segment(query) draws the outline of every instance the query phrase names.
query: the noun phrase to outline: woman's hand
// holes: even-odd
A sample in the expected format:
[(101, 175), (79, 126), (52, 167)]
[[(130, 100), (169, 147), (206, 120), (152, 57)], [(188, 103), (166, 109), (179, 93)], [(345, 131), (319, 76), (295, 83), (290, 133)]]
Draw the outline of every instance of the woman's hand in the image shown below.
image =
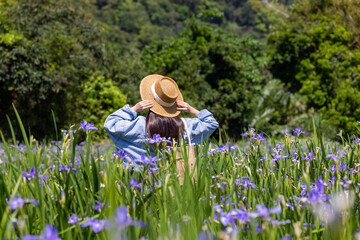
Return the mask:
[(132, 108), (134, 111), (139, 112), (144, 111), (142, 110), (148, 109), (153, 107), (153, 102), (149, 100), (146, 100), (139, 102), (134, 106)]
[(182, 101), (177, 101), (176, 103), (178, 107), (177, 108), (178, 111), (187, 112), (195, 116), (199, 113), (199, 111), (191, 106), (187, 103)]

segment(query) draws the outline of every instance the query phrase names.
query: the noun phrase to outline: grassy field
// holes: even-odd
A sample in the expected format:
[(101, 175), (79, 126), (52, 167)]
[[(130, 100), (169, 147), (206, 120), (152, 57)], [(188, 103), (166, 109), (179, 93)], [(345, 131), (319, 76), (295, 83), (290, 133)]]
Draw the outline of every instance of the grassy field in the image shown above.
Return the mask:
[[(15, 139), (3, 139), (0, 148), (0, 236), (4, 239), (277, 239), (353, 239), (359, 237), (359, 139), (344, 139), (339, 143), (326, 141), (314, 132), (311, 138), (299, 129), (285, 133), (280, 140), (268, 139), (251, 129), (243, 135), (246, 143), (240, 147), (232, 146), (226, 142), (205, 142), (197, 146), (197, 180), (192, 182), (192, 172), (186, 171), (184, 183), (180, 184), (175, 164), (175, 150), (157, 148), (156, 157), (137, 160), (140, 167), (137, 171), (133, 170), (134, 163), (128, 163), (125, 169), (123, 161), (124, 153), (120, 151), (115, 153), (112, 145), (92, 143), (92, 134), (97, 131), (88, 124), (83, 123), (81, 128), (77, 127), (63, 133), (63, 140), (42, 144), (27, 135), (21, 124), (23, 134), (22, 145)], [(77, 134), (86, 129), (86, 140), (78, 145)]]

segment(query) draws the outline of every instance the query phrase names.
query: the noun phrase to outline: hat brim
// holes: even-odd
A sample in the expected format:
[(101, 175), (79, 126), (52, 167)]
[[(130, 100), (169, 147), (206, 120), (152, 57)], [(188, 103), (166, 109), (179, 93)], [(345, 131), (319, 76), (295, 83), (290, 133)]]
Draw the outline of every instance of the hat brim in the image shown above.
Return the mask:
[[(164, 76), (156, 74), (152, 74), (154, 75), (149, 75), (142, 79), (141, 83), (140, 84), (140, 95), (142, 100), (148, 100), (152, 101), (154, 105), (150, 110), (159, 115), (167, 117), (175, 117), (179, 115), (181, 111), (177, 111), (177, 106), (176, 102), (173, 106), (169, 107), (165, 107), (161, 105), (155, 100), (151, 91), (151, 88), (154, 83), (158, 80), (159, 80), (165, 77)], [(178, 91), (178, 96), (175, 101), (181, 100), (179, 101), (183, 101), (183, 97), (179, 89), (177, 89)]]

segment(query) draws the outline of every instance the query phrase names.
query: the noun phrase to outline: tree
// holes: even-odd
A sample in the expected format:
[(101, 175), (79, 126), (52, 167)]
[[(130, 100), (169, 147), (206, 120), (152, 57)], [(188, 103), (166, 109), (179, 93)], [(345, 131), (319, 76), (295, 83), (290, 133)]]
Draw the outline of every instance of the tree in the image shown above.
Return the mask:
[[(360, 112), (357, 108), (360, 95), (360, 79), (359, 75), (360, 57), (360, 52), (357, 48), (357, 34), (349, 31), (349, 25), (344, 25), (344, 19), (337, 16), (323, 16), (323, 13), (334, 13), (334, 6), (339, 6), (337, 11), (342, 12), (344, 8), (351, 1), (343, 1), (342, 8), (337, 0), (330, 1), (306, 2), (304, 8), (295, 7), (288, 23), (269, 34), (269, 42), (272, 59), (271, 70), (274, 76), (280, 79), (292, 93), (299, 93), (306, 105), (306, 112), (317, 112), (323, 115), (323, 123), (342, 129), (347, 133), (351, 133), (357, 125), (356, 121)], [(312, 10), (305, 15), (304, 9)], [(321, 11), (321, 15), (316, 13)]]
[[(9, 129), (5, 115), (9, 115), (11, 119), (15, 119), (11, 102), (18, 109), (26, 127), (30, 128), (32, 133), (37, 137), (41, 138), (54, 132), (51, 110), (56, 113), (56, 119), (61, 127), (80, 118), (74, 103), (78, 101), (81, 83), (86, 80), (96, 72), (102, 69), (106, 56), (103, 41), (101, 37), (101, 29), (89, 18), (63, 1), (44, 0), (19, 0), (2, 8), (2, 17), (11, 23), (6, 27), (1, 27), (0, 54), (0, 96), (2, 105), (0, 111), (1, 119), (0, 126), (3, 131)], [(13, 35), (10, 39), (3, 36)]]
[[(264, 85), (270, 80), (271, 76), (267, 70), (268, 59), (263, 46), (260, 42), (251, 38), (240, 39), (235, 36), (227, 34), (219, 29), (213, 29), (207, 25), (196, 20), (188, 21), (188, 25), (179, 39), (171, 38), (154, 42), (143, 50), (143, 61), (152, 73), (156, 72), (174, 78), (182, 91), (185, 101), (199, 108), (207, 108), (212, 111), (223, 128), (233, 137), (238, 137), (241, 132), (249, 126), (255, 105), (258, 101)], [(276, 110), (268, 117), (267, 122), (275, 121)]]
[(75, 104), (78, 108), (80, 113), (84, 120), (93, 123), (98, 127), (101, 134), (105, 134), (105, 130), (103, 129), (103, 125), (108, 115), (117, 110), (126, 103), (126, 96), (122, 93), (118, 87), (116, 87), (111, 79), (107, 79), (102, 75), (97, 74), (97, 75), (92, 76), (86, 81), (82, 83), (81, 87), (82, 91), (80, 94), (82, 100)]

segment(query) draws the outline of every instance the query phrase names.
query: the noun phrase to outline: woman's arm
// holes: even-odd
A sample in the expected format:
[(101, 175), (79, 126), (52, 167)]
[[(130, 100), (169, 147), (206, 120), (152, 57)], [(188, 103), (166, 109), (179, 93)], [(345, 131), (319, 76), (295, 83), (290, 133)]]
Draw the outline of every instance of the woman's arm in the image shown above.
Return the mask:
[(145, 100), (138, 103), (131, 109), (129, 105), (125, 105), (124, 107), (109, 115), (105, 121), (104, 126), (105, 130), (107, 131), (111, 138), (127, 137), (136, 136), (138, 137), (144, 134), (145, 125), (143, 117), (137, 117), (137, 112), (153, 107), (153, 102)]
[(191, 132), (191, 138), (192, 142), (200, 143), (202, 139), (203, 140), (206, 140), (208, 136), (210, 136), (219, 126), (218, 122), (215, 119), (212, 114), (212, 113), (205, 109), (199, 111), (194, 108), (185, 102), (179, 101), (177, 103), (179, 111), (188, 112), (195, 116), (195, 118), (185, 118), (185, 120), (188, 126), (189, 131)]
[(177, 107), (178, 105), (177, 109), (178, 111), (187, 112), (193, 115), (193, 116), (197, 116), (198, 115), (200, 111), (199, 111), (191, 106), (187, 103), (182, 101), (177, 101)]
[(145, 100), (140, 102), (139, 102), (133, 107), (132, 108), (133, 110), (137, 112), (137, 113), (142, 111), (146, 109), (152, 108), (153, 106), (153, 102), (149, 100)]

